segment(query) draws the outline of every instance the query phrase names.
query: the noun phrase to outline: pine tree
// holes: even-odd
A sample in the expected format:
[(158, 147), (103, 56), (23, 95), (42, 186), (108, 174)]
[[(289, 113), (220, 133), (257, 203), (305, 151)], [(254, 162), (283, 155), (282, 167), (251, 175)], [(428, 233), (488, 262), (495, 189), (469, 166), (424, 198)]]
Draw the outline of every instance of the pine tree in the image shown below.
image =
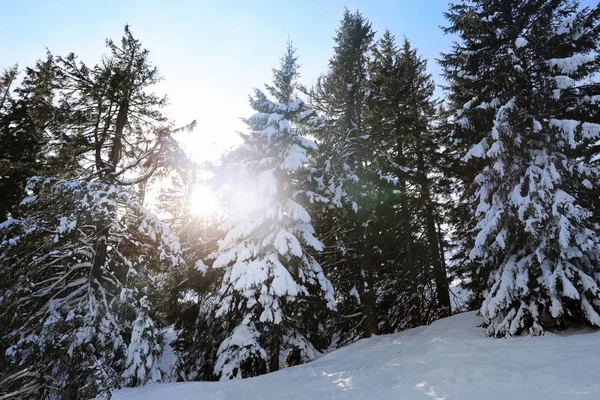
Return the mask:
[(324, 172), (322, 179), (332, 207), (326, 208), (318, 224), (320, 234), (326, 241), (328, 256), (323, 257), (323, 263), (336, 288), (340, 317), (334, 323), (342, 342), (352, 341), (361, 336), (368, 337), (378, 330), (376, 311), (376, 276), (373, 255), (376, 251), (371, 223), (373, 218), (377, 189), (375, 185), (379, 179), (379, 171), (371, 169), (373, 139), (365, 126), (365, 112), (368, 95), (368, 58), (374, 35), (370, 24), (359, 12), (353, 13), (346, 9), (335, 38), (334, 56), (329, 60), (329, 72), (320, 78), (314, 88), (308, 93), (316, 110), (327, 118), (327, 125), (317, 136), (322, 153), (320, 167)]
[(581, 9), (576, 1), (532, 1), (489, 0), (454, 4), (446, 15), (451, 25), (445, 30), (459, 36), (452, 53), (444, 55), (442, 62), (449, 84), (454, 121), (449, 142), (455, 155), (462, 154), (462, 180), (472, 219), (460, 231), (460, 248), (467, 259), (464, 265), (472, 265), (470, 279), (486, 286), (481, 311), (489, 336), (514, 335), (524, 331), (537, 336), (550, 326), (563, 327), (573, 321), (600, 326), (600, 291), (598, 278), (600, 269), (599, 224), (593, 219), (594, 207), (588, 196), (599, 184), (600, 170), (591, 157), (600, 135), (599, 115), (594, 108), (600, 86), (595, 76), (600, 68), (598, 52), (600, 7)]
[[(426, 69), (426, 62), (421, 59), (406, 38), (401, 49), (397, 48), (393, 35), (387, 30), (373, 50), (373, 57), (370, 63), (369, 99), (367, 111), (367, 124), (375, 143), (372, 165), (379, 167), (386, 180), (378, 185), (380, 189), (387, 186), (380, 196), (380, 203), (376, 210), (377, 232), (381, 232), (377, 244), (385, 258), (381, 260), (378, 282), (382, 282), (378, 301), (381, 325), (386, 333), (430, 322), (437, 317), (447, 315), (450, 309), (447, 279), (441, 255), (439, 236), (436, 224), (439, 216), (432, 192), (432, 173), (437, 171), (438, 155), (434, 127), (436, 103), (432, 99), (434, 84)], [(437, 293), (437, 306), (433, 297)]]
[[(57, 397), (68, 398), (93, 397), (124, 385), (138, 385), (158, 380), (157, 358), (162, 344), (161, 323), (153, 304), (166, 271), (184, 265), (179, 241), (166, 224), (140, 204), (138, 186), (152, 177), (169, 169), (182, 154), (172, 136), (173, 130), (158, 110), (165, 101), (147, 93), (147, 88), (158, 81), (157, 69), (149, 64), (148, 53), (126, 28), (120, 45), (106, 41), (110, 52), (99, 65), (89, 69), (72, 54), (56, 61), (61, 79), (48, 95), (57, 99), (63, 118), (50, 132), (44, 157), (49, 165), (43, 171), (47, 176), (30, 177), (27, 189), (29, 196), (21, 201), (17, 218), (10, 218), (0, 226), (0, 273), (3, 296), (0, 305), (3, 322), (1, 340), (9, 361), (4, 370), (11, 377), (7, 386), (21, 397)], [(34, 85), (34, 91), (45, 87)]]
[[(403, 133), (399, 112), (404, 105), (401, 100), (401, 73), (399, 52), (394, 37), (387, 29), (372, 50), (372, 58), (369, 62), (369, 95), (366, 120), (371, 136), (376, 138), (377, 146), (375, 150), (377, 165), (388, 179), (379, 185), (387, 188), (377, 209), (375, 232), (381, 232), (377, 241), (377, 246), (383, 259), (379, 262), (381, 266), (378, 276), (380, 284), (378, 303), (382, 332), (392, 332), (407, 326), (417, 326), (422, 324), (421, 305), (422, 301), (419, 297), (418, 273), (420, 269), (416, 262), (416, 247), (414, 235), (411, 200), (408, 189), (408, 167), (405, 156)], [(406, 324), (407, 316), (410, 322)]]
[(403, 86), (400, 90), (401, 102), (405, 108), (400, 112), (401, 124), (407, 138), (408, 150), (412, 152), (413, 162), (412, 166), (415, 172), (412, 177), (418, 192), (416, 203), (416, 218), (422, 221), (421, 228), (426, 239), (424, 246), (428, 254), (427, 261), (435, 282), (439, 316), (443, 317), (451, 314), (451, 308), (445, 262), (442, 255), (441, 240), (437, 227), (440, 217), (433, 191), (434, 175), (439, 169), (439, 148), (436, 141), (437, 130), (434, 124), (437, 117), (436, 112), (436, 102), (432, 99), (435, 87), (432, 77), (426, 72), (427, 63), (418, 56), (416, 49), (412, 48), (409, 42), (406, 38), (400, 56), (401, 81)]
[(2, 71), (0, 75), (0, 115), (3, 115), (9, 107), (9, 103), (11, 99), (11, 92), (13, 84), (18, 74), (18, 67), (19, 66), (15, 65), (11, 67)]
[(131, 337), (126, 352), (126, 359), (122, 376), (126, 386), (136, 386), (160, 381), (162, 377), (162, 373), (159, 368), (158, 364), (162, 351), (162, 333), (152, 316), (152, 305), (149, 301), (147, 295), (137, 300), (134, 292), (122, 292), (123, 297), (122, 301), (127, 302), (131, 301), (134, 304), (139, 301), (139, 310), (136, 310), (136, 317), (131, 326)]
[(49, 54), (46, 59), (37, 63), (34, 67), (25, 69), (23, 83), (18, 87), (14, 87), (17, 71), (16, 66), (6, 71), (0, 79), (0, 146), (0, 190), (3, 194), (0, 200), (0, 221), (4, 221), (16, 212), (16, 207), (21, 199), (26, 196), (25, 186), (29, 177), (42, 172), (45, 161), (40, 155), (47, 144), (48, 136), (47, 131), (60, 119), (53, 104), (52, 90), (58, 79), (57, 72), (54, 59)]
[[(215, 374), (215, 364), (217, 357), (217, 351), (222, 341), (228, 336), (221, 321), (215, 316), (219, 298), (219, 284), (223, 278), (223, 271), (205, 267), (203, 263), (196, 262), (194, 266), (190, 266), (174, 279), (181, 278), (181, 280), (174, 280), (177, 289), (175, 293), (178, 306), (173, 312), (175, 328), (178, 332), (176, 340), (172, 344), (177, 356), (174, 367), (175, 378), (184, 381), (205, 380), (216, 380), (220, 377)], [(204, 251), (212, 253), (218, 249), (215, 238), (221, 238), (220, 232), (214, 226), (202, 232), (203, 236), (211, 239)]]
[(270, 100), (262, 91), (256, 90), (249, 103), (257, 113), (245, 121), (251, 132), (243, 136), (244, 144), (224, 157), (222, 170), (218, 172), (226, 191), (226, 210), (240, 210), (229, 215), (222, 227), (226, 233), (210, 267), (225, 271), (218, 293), (215, 315), (221, 322), (226, 336), (219, 345), (214, 372), (223, 379), (253, 376), (280, 369), (280, 357), (287, 353), (306, 361), (313, 359), (324, 347), (320, 316), (329, 308), (334, 308), (332, 287), (312, 253), (323, 249), (321, 242), (315, 238), (310, 216), (303, 204), (320, 199), (311, 189), (312, 172), (307, 166), (310, 152), (316, 149), (315, 143), (303, 136), (304, 131), (319, 121), (312, 109), (295, 95), (297, 68), (294, 50), (290, 43), (278, 69), (274, 71), (273, 85), (266, 87), (275, 100)]

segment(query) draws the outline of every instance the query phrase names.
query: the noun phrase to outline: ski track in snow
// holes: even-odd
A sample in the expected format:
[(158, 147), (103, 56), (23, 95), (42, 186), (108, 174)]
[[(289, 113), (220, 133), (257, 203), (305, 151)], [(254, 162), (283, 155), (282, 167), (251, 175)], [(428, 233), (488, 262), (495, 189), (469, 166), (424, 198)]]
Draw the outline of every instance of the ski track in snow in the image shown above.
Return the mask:
[(245, 400), (272, 399), (299, 400), (334, 399), (469, 400), (535, 400), (600, 399), (600, 333), (587, 329), (573, 330), (565, 334), (547, 333), (541, 337), (524, 337), (496, 339), (486, 337), (484, 329), (477, 327), (480, 321), (473, 311), (438, 321), (430, 326), (421, 327), (396, 334), (373, 337), (332, 352), (313, 362), (255, 378), (222, 382), (201, 382), (158, 384), (132, 389), (124, 389), (114, 393), (113, 400), (156, 400), (160, 399)]

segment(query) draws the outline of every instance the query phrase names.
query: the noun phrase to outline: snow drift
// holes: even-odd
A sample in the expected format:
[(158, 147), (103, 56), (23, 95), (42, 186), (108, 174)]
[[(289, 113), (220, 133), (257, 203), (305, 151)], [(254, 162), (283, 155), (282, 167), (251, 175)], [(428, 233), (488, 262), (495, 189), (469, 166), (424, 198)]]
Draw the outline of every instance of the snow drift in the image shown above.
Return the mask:
[(135, 389), (124, 389), (114, 393), (114, 400), (194, 399), (217, 400), (285, 399), (290, 400), (340, 399), (467, 400), (488, 400), (511, 399), (535, 400), (600, 399), (600, 333), (586, 328), (562, 333), (547, 333), (541, 337), (522, 337), (495, 339), (486, 337), (484, 329), (477, 327), (480, 321), (472, 311), (441, 320), (429, 326), (409, 330), (398, 334), (371, 338), (332, 352), (313, 362), (251, 379), (216, 382), (204, 382), (157, 384)]

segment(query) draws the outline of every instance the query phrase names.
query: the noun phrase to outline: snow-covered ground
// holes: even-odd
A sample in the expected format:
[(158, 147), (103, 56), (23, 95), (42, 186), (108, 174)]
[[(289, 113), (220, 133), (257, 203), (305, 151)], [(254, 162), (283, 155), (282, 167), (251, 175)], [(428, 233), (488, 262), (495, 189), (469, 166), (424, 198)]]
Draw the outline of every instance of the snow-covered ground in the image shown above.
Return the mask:
[(533, 400), (600, 399), (600, 332), (583, 329), (561, 334), (548, 333), (542, 337), (523, 337), (504, 339), (486, 338), (475, 314), (471, 312), (457, 315), (437, 322), (427, 327), (421, 327), (393, 335), (374, 337), (332, 352), (313, 362), (256, 378), (221, 382), (206, 382), (159, 384), (133, 389), (125, 389), (115, 393), (113, 400), (201, 399), (206, 400), (234, 400), (279, 399), (291, 400), (346, 399), (377, 400), (381, 399), (474, 400)]

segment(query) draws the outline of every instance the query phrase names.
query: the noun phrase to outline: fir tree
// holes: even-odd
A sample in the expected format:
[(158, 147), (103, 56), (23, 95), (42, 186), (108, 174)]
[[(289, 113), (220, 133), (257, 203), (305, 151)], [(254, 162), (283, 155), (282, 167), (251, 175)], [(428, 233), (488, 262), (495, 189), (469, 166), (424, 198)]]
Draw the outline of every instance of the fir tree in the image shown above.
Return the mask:
[(312, 109), (300, 99), (295, 97), (297, 66), (293, 48), (289, 43), (279, 69), (274, 71), (273, 86), (267, 87), (274, 100), (270, 100), (258, 89), (250, 103), (256, 114), (246, 120), (250, 133), (242, 136), (245, 143), (224, 157), (222, 171), (217, 173), (225, 181), (227, 209), (240, 211), (229, 216), (222, 227), (226, 233), (215, 255), (211, 268), (225, 270), (214, 307), (215, 315), (221, 322), (226, 336), (219, 345), (214, 372), (223, 379), (253, 376), (280, 369), (280, 357), (287, 353), (299, 355), (302, 362), (314, 359), (319, 351), (324, 350), (323, 333), (320, 317), (326, 309), (334, 307), (332, 287), (312, 253), (323, 249), (321, 242), (315, 238), (310, 216), (303, 205), (320, 198), (310, 190), (312, 173), (307, 166), (309, 153), (316, 149), (315, 143), (301, 135), (305, 130), (319, 121)]
[(214, 365), (219, 344), (224, 338), (224, 333), (215, 314), (218, 292), (218, 283), (222, 280), (223, 271), (219, 269), (209, 269), (203, 261), (218, 250), (218, 242), (223, 239), (223, 234), (218, 228), (224, 222), (222, 215), (194, 215), (192, 211), (193, 193), (199, 182), (196, 177), (199, 167), (192, 164), (189, 169), (184, 169), (172, 176), (171, 185), (161, 191), (158, 207), (166, 216), (166, 220), (180, 239), (186, 265), (185, 269), (175, 269), (169, 272), (162, 296), (162, 310), (168, 323), (173, 324), (177, 332), (177, 337), (171, 344), (177, 355), (170, 378), (184, 381), (203, 380), (215, 380)]
[(459, 35), (452, 52), (441, 60), (449, 83), (454, 119), (450, 140), (451, 150), (462, 157), (462, 179), (472, 219), (460, 232), (460, 248), (472, 267), (470, 278), (485, 285), (484, 299), (481, 311), (489, 336), (514, 335), (524, 331), (537, 335), (550, 326), (563, 327), (573, 321), (600, 326), (600, 292), (598, 277), (600, 266), (599, 226), (593, 219), (594, 210), (588, 194), (598, 187), (600, 170), (590, 156), (600, 136), (599, 113), (594, 109), (600, 86), (595, 76), (600, 68), (598, 52), (600, 7), (580, 10), (577, 2), (488, 0), (454, 4), (447, 15), (451, 25), (445, 31)]
[(0, 75), (0, 115), (3, 115), (9, 107), (9, 103), (11, 99), (11, 92), (13, 84), (18, 74), (18, 67), (19, 66), (15, 65), (11, 67), (2, 71)]
[[(381, 287), (378, 302), (383, 330), (389, 332), (430, 322), (437, 317), (447, 315), (450, 309), (448, 285), (440, 248), (440, 238), (436, 225), (439, 215), (432, 191), (432, 172), (436, 172), (439, 157), (435, 140), (436, 131), (434, 126), (436, 102), (432, 100), (434, 85), (430, 75), (426, 71), (426, 62), (421, 59), (406, 38), (401, 49), (397, 48), (392, 34), (387, 30), (373, 50), (373, 58), (370, 63), (370, 93), (367, 111), (367, 124), (376, 144), (373, 148), (373, 165), (379, 167), (385, 180), (377, 185), (380, 189), (387, 186), (381, 193), (375, 219), (378, 223), (374, 230), (381, 233), (377, 241), (378, 247), (386, 258), (381, 260), (379, 276)], [(437, 307), (433, 303), (432, 293), (437, 293)]]
[[(402, 127), (399, 112), (404, 105), (401, 99), (401, 73), (399, 52), (394, 37), (387, 29), (372, 51), (373, 56), (369, 63), (370, 80), (369, 85), (370, 94), (367, 111), (367, 120), (371, 135), (375, 136), (378, 143), (376, 150), (378, 165), (388, 180), (381, 184), (387, 187), (386, 194), (377, 210), (376, 217), (377, 225), (375, 230), (382, 232), (377, 241), (377, 245), (383, 257), (379, 278), (380, 284), (379, 312), (383, 317), (381, 322), (382, 332), (390, 332), (405, 326), (418, 326), (422, 323), (421, 304), (423, 299), (419, 299), (419, 268), (416, 262), (416, 246), (413, 231), (413, 224), (411, 200), (408, 189), (409, 167), (406, 161)], [(407, 316), (411, 321), (406, 323)]]
[(0, 100), (2, 104), (0, 108), (0, 190), (3, 194), (0, 200), (0, 222), (17, 212), (16, 207), (21, 199), (26, 196), (25, 186), (29, 177), (42, 172), (46, 161), (40, 156), (50, 138), (48, 133), (60, 118), (56, 111), (57, 107), (53, 103), (53, 90), (59, 78), (53, 57), (49, 55), (44, 61), (38, 61), (34, 67), (25, 69), (23, 83), (18, 87), (14, 87), (17, 71), (16, 67), (6, 71), (0, 81)]
[(413, 173), (412, 178), (417, 192), (415, 208), (417, 220), (422, 221), (420, 228), (424, 234), (424, 247), (427, 253), (428, 276), (432, 275), (435, 282), (439, 316), (443, 317), (450, 315), (451, 311), (448, 283), (443, 255), (442, 242), (438, 228), (440, 216), (433, 190), (435, 182), (435, 175), (439, 170), (440, 157), (436, 136), (438, 132), (434, 123), (437, 117), (436, 112), (436, 102), (432, 99), (435, 85), (430, 74), (426, 72), (427, 63), (418, 56), (416, 49), (412, 48), (409, 42), (406, 38), (400, 55), (401, 85), (400, 94), (402, 107), (399, 113), (401, 128), (404, 132), (407, 149), (411, 153)]
[(9, 360), (6, 371), (20, 381), (8, 385), (15, 388), (28, 387), (31, 391), (22, 396), (93, 397), (124, 385), (139, 385), (159, 379), (157, 360), (162, 342), (161, 327), (153, 303), (166, 270), (183, 266), (180, 243), (168, 226), (141, 205), (137, 186), (174, 165), (182, 154), (159, 110), (164, 101), (147, 93), (147, 88), (158, 81), (157, 70), (148, 63), (148, 53), (127, 29), (120, 45), (108, 41), (109, 55), (97, 66), (89, 68), (72, 56), (56, 59), (62, 81), (49, 92), (57, 98), (63, 120), (50, 133), (45, 158), (56, 168), (44, 170), (46, 176), (29, 178), (27, 197), (21, 201), (17, 218), (10, 218), (0, 226), (0, 259), (3, 297), (0, 302), (0, 313), (4, 322), (1, 340)]
[(326, 208), (317, 226), (328, 247), (327, 256), (323, 258), (323, 263), (336, 288), (339, 301), (340, 320), (334, 322), (343, 337), (342, 342), (351, 341), (361, 336), (367, 337), (378, 331), (376, 311), (376, 276), (373, 255), (376, 251), (372, 228), (368, 226), (372, 221), (377, 190), (375, 186), (379, 179), (379, 171), (371, 169), (373, 139), (365, 126), (365, 111), (368, 94), (368, 58), (374, 35), (370, 24), (359, 12), (353, 13), (346, 9), (335, 38), (334, 56), (329, 60), (329, 72), (320, 78), (309, 94), (314, 107), (327, 118), (327, 125), (317, 136), (322, 153), (320, 167), (323, 171), (322, 180), (332, 207)]
[[(174, 283), (177, 290), (173, 293), (177, 296), (177, 307), (172, 314), (175, 319), (174, 325), (178, 332), (177, 338), (172, 344), (177, 356), (174, 367), (175, 378), (183, 381), (206, 380), (216, 380), (220, 377), (215, 372), (215, 364), (217, 357), (217, 351), (221, 343), (227, 336), (223, 322), (215, 316), (219, 298), (219, 285), (223, 278), (223, 271), (205, 267), (203, 263), (197, 262), (194, 266), (190, 266), (175, 277)], [(213, 239), (222, 237), (216, 226), (202, 232), (203, 236)], [(205, 249), (211, 253), (218, 249), (216, 241), (210, 240)]]

